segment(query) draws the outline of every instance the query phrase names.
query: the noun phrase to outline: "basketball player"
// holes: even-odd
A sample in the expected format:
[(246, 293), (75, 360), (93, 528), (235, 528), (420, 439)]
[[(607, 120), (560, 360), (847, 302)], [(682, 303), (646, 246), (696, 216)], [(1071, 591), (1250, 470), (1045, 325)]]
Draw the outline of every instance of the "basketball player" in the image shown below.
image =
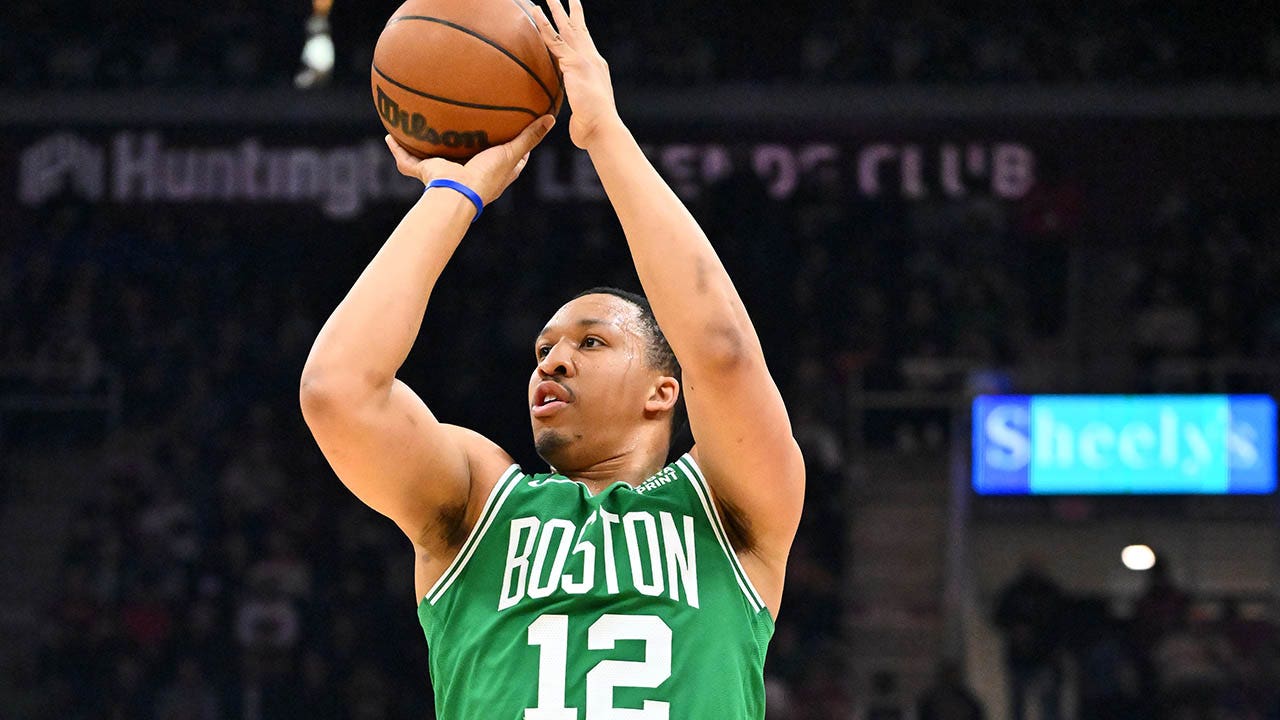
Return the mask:
[[(419, 161), (389, 140), (400, 170), (429, 185), (319, 333), (303, 374), (300, 397), (306, 421), (337, 475), (363, 501), (398, 524), (415, 548), (418, 616), (427, 638), (438, 713), (441, 720), (757, 720), (764, 717), (763, 660), (782, 597), (786, 563), (802, 506), (804, 469), (783, 403), (767, 368), (755, 330), (711, 243), (645, 157), (616, 112), (607, 65), (591, 43), (578, 0), (570, 0), (572, 15), (550, 0), (555, 26), (537, 12), (540, 31), (559, 63), (573, 110), (569, 135), (589, 154), (620, 221), (647, 299), (612, 289), (591, 290), (566, 302), (536, 335), (527, 398), (536, 449), (551, 471), (529, 475), (501, 447), (472, 430), (439, 422), (415, 392), (394, 377), (414, 343), (435, 282), (479, 210), (511, 183), (554, 120), (543, 116), (509, 144), (486, 150), (462, 166), (439, 159)], [(686, 405), (694, 448), (671, 464), (665, 463), (681, 399)]]

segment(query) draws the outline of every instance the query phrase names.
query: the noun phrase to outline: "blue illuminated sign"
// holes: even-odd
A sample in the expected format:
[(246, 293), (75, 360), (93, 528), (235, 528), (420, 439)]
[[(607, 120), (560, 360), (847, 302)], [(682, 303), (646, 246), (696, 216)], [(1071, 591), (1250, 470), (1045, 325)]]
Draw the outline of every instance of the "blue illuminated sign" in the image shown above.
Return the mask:
[(973, 402), (973, 486), (978, 493), (991, 495), (1132, 494), (1260, 494), (1276, 491), (1276, 406), (1272, 397), (1260, 395), (1203, 395), (1131, 396), (1038, 395), (1034, 396), (979, 396)]

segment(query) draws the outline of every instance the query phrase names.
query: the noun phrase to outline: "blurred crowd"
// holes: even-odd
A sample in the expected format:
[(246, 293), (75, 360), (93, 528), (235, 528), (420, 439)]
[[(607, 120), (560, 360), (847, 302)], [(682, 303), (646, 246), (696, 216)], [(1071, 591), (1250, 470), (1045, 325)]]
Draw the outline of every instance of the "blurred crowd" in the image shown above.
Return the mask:
[[(1031, 560), (998, 596), (993, 620), (1004, 633), (1010, 720), (1038, 717), (1047, 720), (1059, 720), (1068, 706), (1075, 708), (1074, 717), (1102, 720), (1168, 719), (1173, 720), (1258, 720), (1280, 717), (1280, 631), (1268, 618), (1270, 602), (1256, 598), (1196, 598), (1178, 584), (1167, 564), (1159, 562), (1147, 573), (1146, 586), (1127, 613), (1118, 613), (1106, 599), (1071, 597), (1038, 561)], [(1065, 705), (1068, 684), (1074, 689)]]
[[(1271, 3), (1247, 3), (1224, 8), (1202, 2), (1134, 0), (1083, 5), (1063, 2), (1019, 3), (1003, 0), (960, 7), (924, 0), (891, 4), (818, 0), (787, 4), (785, 14), (770, 4), (741, 5), (730, 8), (689, 0), (637, 5), (587, 5), (591, 26), (617, 80), (627, 84), (696, 85), (720, 82), (860, 83), (1013, 82), (1063, 84), (1098, 81), (1153, 84), (1205, 80), (1273, 82), (1280, 78), (1280, 11)], [(6, 22), (0, 25), (0, 88), (256, 86), (288, 83), (298, 65), (310, 3), (305, 0), (282, 3), (236, 0), (205, 6), (150, 3), (134, 0), (84, 7), (25, 0), (8, 5)], [(332, 12), (338, 83), (367, 84), (372, 49), (382, 25), (399, 3), (355, 3), (338, 0)]]

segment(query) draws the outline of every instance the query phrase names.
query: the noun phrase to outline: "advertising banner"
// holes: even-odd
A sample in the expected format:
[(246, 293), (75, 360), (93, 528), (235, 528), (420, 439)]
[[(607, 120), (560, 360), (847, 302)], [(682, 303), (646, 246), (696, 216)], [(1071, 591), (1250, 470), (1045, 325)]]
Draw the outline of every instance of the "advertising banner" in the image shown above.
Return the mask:
[[(634, 130), (654, 164), (686, 201), (705, 197), (720, 183), (746, 181), (758, 184), (764, 202), (786, 203), (825, 193), (852, 203), (883, 205), (985, 201), (1003, 203), (1063, 202), (1084, 235), (1100, 242), (1127, 242), (1139, 218), (1148, 218), (1169, 192), (1184, 187), (1220, 187), (1237, 197), (1275, 197), (1280, 187), (1272, 159), (1280, 156), (1280, 123), (1272, 119), (1025, 118), (981, 120), (915, 119), (901, 123), (831, 118), (811, 128), (643, 125)], [(338, 221), (352, 221), (378, 207), (401, 208), (419, 189), (396, 172), (370, 107), (369, 123), (350, 126), (327, 124), (225, 124), (149, 125), (146, 121), (75, 126), (12, 124), (0, 139), (0, 173), (4, 205), (21, 213), (69, 202), (114, 208), (224, 206), (234, 213), (250, 206), (315, 214)], [(512, 194), (554, 204), (602, 203), (606, 198), (586, 154), (569, 144), (563, 121), (538, 151)]]
[[(61, 199), (120, 205), (217, 203), (231, 205), (288, 205), (313, 207), (335, 219), (353, 219), (369, 206), (414, 196), (414, 183), (401, 179), (380, 136), (344, 138), (329, 132), (327, 142), (311, 139), (300, 143), (294, 133), (254, 131), (238, 135), (212, 128), (198, 132), (134, 128), (104, 131), (67, 130), (29, 134), (9, 149), (5, 170), (20, 205), (33, 208)], [(646, 142), (646, 154), (685, 199), (695, 199), (717, 184), (737, 175), (756, 179), (772, 201), (784, 201), (820, 177), (865, 200), (914, 200), (937, 196), (955, 198), (978, 196), (1012, 201), (1025, 197), (1035, 183), (1036, 152), (1024, 143), (1000, 139), (915, 143), (872, 141), (863, 143), (771, 138), (754, 141)], [(606, 197), (586, 154), (561, 141), (539, 149), (529, 171), (534, 178), (518, 187), (550, 202), (602, 202)]]
[(1257, 395), (1172, 395), (1150, 396), (1065, 395), (979, 396), (973, 402), (973, 488), (983, 495), (1194, 494), (1225, 495), (1272, 493), (1276, 488), (1276, 406), (1272, 397)]

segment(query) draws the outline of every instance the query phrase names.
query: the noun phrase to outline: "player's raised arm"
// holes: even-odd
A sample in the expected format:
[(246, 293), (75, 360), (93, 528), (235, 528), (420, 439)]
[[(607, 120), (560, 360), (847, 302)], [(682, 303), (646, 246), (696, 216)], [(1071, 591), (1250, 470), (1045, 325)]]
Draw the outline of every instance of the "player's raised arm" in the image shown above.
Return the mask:
[[(464, 522), (473, 494), (471, 477), (475, 456), (492, 456), (502, 452), (477, 434), (438, 422), (419, 397), (396, 377), (417, 336), (432, 288), (478, 211), (467, 195), (449, 187), (430, 187), (394, 231), (320, 331), (307, 360), (301, 379), (300, 398), (303, 414), (319, 446), (341, 480), (364, 503), (395, 521), (410, 538), (428, 550), (441, 549), (458, 528), (445, 525)], [(543, 116), (510, 143), (483, 151), (463, 166), (440, 159), (419, 161), (387, 137), (401, 173), (427, 181), (442, 179), (455, 181), (473, 190), (485, 204), (497, 198), (522, 170), (530, 151), (548, 132), (553, 119)]]
[(803, 504), (804, 468), (783, 402), (765, 364), (760, 342), (741, 300), (713, 248), (695, 220), (649, 162), (616, 112), (607, 65), (594, 46), (585, 25), (580, 0), (571, 0), (568, 14), (557, 0), (548, 0), (555, 27), (539, 12), (538, 21), (544, 40), (558, 59), (572, 112), (570, 132), (575, 145), (588, 151), (626, 235), (641, 283), (662, 329), (683, 368), (684, 393), (698, 461), (721, 502), (722, 511), (733, 516), (743, 531), (736, 548), (769, 606), (777, 612), (786, 560)]

